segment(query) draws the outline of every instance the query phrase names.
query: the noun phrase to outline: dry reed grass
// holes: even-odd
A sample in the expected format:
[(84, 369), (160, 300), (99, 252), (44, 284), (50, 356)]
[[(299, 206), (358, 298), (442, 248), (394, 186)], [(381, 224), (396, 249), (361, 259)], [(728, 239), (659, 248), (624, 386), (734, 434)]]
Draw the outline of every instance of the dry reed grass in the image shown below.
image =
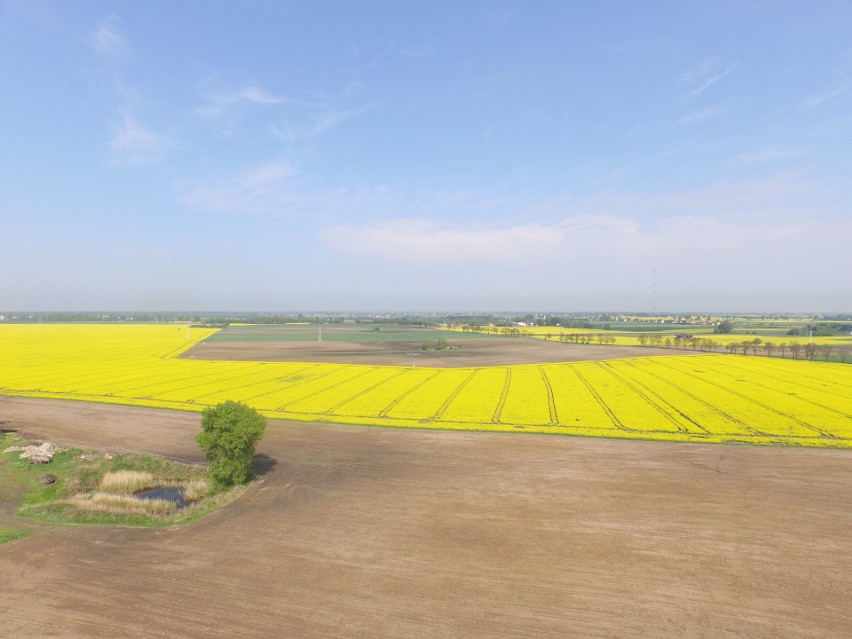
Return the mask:
[(132, 514), (141, 514), (160, 515), (169, 514), (176, 509), (175, 503), (169, 500), (159, 499), (143, 500), (132, 495), (96, 492), (90, 495), (79, 494), (72, 497), (69, 501), (75, 507), (83, 510)]
[(183, 483), (182, 486), (185, 499), (190, 502), (195, 502), (209, 495), (210, 489), (209, 481), (202, 479), (194, 479)]
[(106, 473), (99, 483), (98, 489), (92, 492), (79, 491), (67, 501), (77, 508), (82, 510), (130, 514), (167, 515), (177, 511), (176, 503), (166, 499), (141, 499), (134, 494), (156, 486), (183, 488), (184, 498), (189, 502), (196, 502), (208, 496), (210, 492), (210, 485), (207, 479), (178, 480), (155, 477), (151, 472), (126, 470)]
[(118, 495), (132, 493), (147, 489), (155, 485), (154, 478), (152, 473), (127, 470), (106, 473), (100, 483), (100, 491), (106, 493), (116, 494)]

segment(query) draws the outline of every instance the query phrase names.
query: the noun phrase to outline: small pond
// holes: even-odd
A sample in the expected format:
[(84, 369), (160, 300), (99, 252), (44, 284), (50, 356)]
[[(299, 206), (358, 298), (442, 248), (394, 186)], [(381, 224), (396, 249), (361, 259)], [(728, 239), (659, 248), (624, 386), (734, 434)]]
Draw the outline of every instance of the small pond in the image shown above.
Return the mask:
[(148, 500), (161, 499), (171, 501), (175, 503), (177, 509), (182, 509), (188, 506), (189, 502), (185, 497), (184, 492), (182, 488), (156, 486), (149, 489), (135, 493), (134, 496), (140, 499)]

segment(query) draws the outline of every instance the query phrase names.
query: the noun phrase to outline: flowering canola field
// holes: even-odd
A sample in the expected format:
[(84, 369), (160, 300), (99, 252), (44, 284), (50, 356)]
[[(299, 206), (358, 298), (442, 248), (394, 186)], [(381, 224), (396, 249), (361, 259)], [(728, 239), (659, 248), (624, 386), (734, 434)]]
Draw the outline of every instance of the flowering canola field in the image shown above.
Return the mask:
[(1, 325), (0, 330), (0, 395), (54, 398), (196, 410), (230, 399), (250, 404), (269, 417), (292, 420), (421, 428), (543, 432), (579, 435), (689, 441), (771, 443), (852, 448), (852, 366), (797, 360), (717, 354), (689, 357), (648, 357), (597, 362), (445, 369), (330, 364), (181, 360), (176, 356), (216, 331), (177, 325)]

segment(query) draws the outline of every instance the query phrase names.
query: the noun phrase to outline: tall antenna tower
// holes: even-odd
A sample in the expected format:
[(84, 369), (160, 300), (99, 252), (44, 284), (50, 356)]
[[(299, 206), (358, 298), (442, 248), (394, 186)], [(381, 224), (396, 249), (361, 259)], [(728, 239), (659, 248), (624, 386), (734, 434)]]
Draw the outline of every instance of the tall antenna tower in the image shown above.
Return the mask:
[(652, 307), (653, 315), (656, 316), (656, 268), (654, 265), (653, 269), (652, 284)]

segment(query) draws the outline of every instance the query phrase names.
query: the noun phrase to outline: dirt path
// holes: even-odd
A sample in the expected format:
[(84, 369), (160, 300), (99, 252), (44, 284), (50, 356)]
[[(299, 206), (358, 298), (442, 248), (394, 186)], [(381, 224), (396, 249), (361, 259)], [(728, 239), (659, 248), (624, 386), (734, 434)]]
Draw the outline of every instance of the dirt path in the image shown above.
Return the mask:
[[(259, 450), (276, 463), (236, 504), (186, 528), (141, 530), (106, 527), (47, 528), (22, 541), (0, 546), (0, 629), (9, 637), (695, 637), (852, 637), (852, 452), (618, 441), (509, 434), (436, 432), (271, 423)], [(70, 444), (137, 450), (197, 461), (198, 414), (53, 401), (0, 398), (0, 419), (10, 428)]]

